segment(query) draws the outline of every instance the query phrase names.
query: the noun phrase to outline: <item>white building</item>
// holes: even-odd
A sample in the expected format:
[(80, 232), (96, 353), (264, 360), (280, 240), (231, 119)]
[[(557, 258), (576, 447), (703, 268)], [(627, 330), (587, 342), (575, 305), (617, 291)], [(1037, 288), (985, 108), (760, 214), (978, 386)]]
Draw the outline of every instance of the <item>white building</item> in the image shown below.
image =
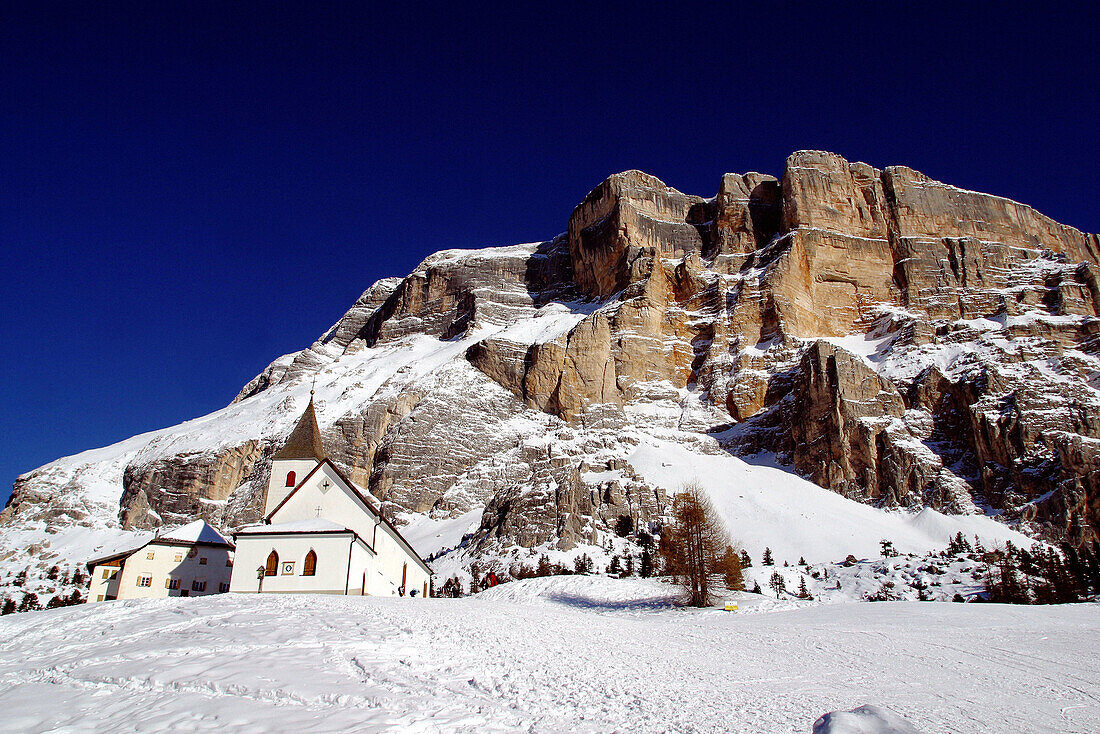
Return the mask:
[(236, 556), (230, 591), (250, 593), (309, 593), (427, 597), (430, 593), (431, 570), (383, 514), (374, 499), (358, 488), (325, 456), (312, 399), (283, 448), (273, 456), (262, 524), (244, 527), (235, 534)]
[(162, 598), (172, 596), (199, 596), (229, 591), (233, 562), (233, 544), (202, 519), (154, 538), (91, 560), (87, 564), (91, 577), (88, 601), (93, 602), (118, 599), (147, 598)]

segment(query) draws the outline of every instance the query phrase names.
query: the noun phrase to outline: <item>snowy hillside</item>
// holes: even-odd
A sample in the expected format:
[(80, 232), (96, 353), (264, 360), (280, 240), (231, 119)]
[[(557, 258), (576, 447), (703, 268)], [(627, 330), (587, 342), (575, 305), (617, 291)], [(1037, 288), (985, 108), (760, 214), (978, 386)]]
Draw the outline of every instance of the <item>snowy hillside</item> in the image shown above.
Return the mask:
[(1100, 643), (1100, 620), (1091, 604), (1044, 608), (991, 605), (902, 603), (782, 606), (753, 595), (741, 595), (741, 613), (669, 608), (668, 588), (657, 582), (567, 577), (514, 582), (472, 598), (413, 601), (399, 599), (224, 595), (207, 598), (129, 601), (13, 615), (0, 619), (0, 731), (99, 731), (334, 732), (340, 731), (557, 732), (810, 732), (819, 716), (871, 704), (927, 734), (1009, 732), (1080, 734), (1100, 730), (1100, 670), (1094, 653)]

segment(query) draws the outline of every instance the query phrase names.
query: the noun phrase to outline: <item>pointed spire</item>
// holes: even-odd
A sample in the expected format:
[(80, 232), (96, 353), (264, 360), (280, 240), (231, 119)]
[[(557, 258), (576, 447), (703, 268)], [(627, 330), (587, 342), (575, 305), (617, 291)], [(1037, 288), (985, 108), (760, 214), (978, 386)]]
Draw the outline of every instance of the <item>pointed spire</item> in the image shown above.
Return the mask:
[(314, 459), (321, 461), (326, 458), (316, 417), (313, 398), (314, 392), (311, 388), (310, 400), (304, 412), (282, 448), (272, 456), (272, 460), (289, 459)]

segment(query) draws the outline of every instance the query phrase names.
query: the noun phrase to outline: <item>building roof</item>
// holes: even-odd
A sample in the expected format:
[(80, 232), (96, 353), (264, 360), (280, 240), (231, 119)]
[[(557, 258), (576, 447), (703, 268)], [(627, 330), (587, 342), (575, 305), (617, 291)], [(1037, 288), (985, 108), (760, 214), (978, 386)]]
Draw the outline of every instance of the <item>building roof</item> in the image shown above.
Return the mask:
[(188, 543), (201, 543), (215, 545), (231, 545), (230, 541), (206, 522), (200, 519), (157, 537), (154, 542), (164, 540), (178, 541)]
[(203, 520), (196, 520), (169, 532), (154, 537), (144, 534), (123, 544), (117, 546), (109, 552), (101, 554), (88, 560), (86, 564), (90, 571), (95, 566), (114, 560), (128, 557), (149, 545), (156, 544), (181, 546), (202, 545), (234, 549), (233, 543)]
[(326, 458), (316, 417), (312, 393), (310, 401), (295, 427), (290, 434), (284, 446), (272, 456), (272, 460), (289, 459), (314, 459), (320, 462)]

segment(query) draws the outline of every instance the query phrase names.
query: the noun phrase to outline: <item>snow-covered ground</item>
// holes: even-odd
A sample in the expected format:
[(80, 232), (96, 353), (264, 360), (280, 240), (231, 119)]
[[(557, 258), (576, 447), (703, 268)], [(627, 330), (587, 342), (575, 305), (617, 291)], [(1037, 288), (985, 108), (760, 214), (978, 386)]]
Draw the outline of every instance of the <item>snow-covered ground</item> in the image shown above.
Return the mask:
[(810, 732), (821, 715), (870, 704), (923, 732), (1094, 732), (1100, 730), (1100, 616), (1096, 605), (1033, 607), (945, 603), (811, 604), (741, 595), (739, 613), (672, 608), (669, 587), (655, 581), (572, 576), (512, 582), (471, 598), (423, 600), (330, 597), (222, 595), (195, 599), (134, 600), (12, 615), (0, 620), (0, 731), (271, 731), (794, 732)]

